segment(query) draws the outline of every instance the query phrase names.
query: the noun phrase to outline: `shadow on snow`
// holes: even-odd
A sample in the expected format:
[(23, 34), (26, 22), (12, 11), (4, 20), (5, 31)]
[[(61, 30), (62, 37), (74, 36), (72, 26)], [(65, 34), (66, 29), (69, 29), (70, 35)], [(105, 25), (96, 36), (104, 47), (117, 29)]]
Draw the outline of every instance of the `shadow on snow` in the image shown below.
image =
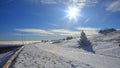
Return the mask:
[(96, 53), (95, 52), (93, 49), (93, 47), (90, 43), (90, 45), (81, 45), (77, 48), (80, 48), (88, 52)]

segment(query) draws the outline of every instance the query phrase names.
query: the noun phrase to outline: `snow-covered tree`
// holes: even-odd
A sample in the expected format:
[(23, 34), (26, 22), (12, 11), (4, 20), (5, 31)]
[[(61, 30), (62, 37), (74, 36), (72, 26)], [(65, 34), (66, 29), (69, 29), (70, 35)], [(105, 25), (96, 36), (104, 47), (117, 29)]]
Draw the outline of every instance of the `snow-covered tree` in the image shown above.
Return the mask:
[(87, 38), (85, 33), (84, 32), (83, 30), (81, 33), (80, 40), (77, 42), (81, 45), (79, 46), (86, 46), (91, 44), (89, 40)]

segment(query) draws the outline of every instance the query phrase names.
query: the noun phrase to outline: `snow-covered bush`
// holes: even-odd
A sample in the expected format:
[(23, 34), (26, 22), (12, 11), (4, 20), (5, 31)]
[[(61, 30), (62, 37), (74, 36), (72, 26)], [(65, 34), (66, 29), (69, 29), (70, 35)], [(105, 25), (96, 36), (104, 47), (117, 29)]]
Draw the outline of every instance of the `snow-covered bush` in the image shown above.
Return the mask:
[(52, 42), (53, 44), (56, 43), (61, 43), (63, 41), (61, 40), (56, 40)]
[(69, 36), (65, 39), (68, 40), (73, 39), (73, 37), (71, 36)]
[(48, 42), (48, 40), (41, 40), (41, 42), (45, 42), (44, 43)]
[(106, 34), (117, 30), (114, 28), (110, 28), (108, 29), (104, 29), (99, 31), (99, 33), (104, 34)]
[(80, 46), (86, 46), (91, 44), (89, 40), (87, 38), (85, 33), (84, 32), (83, 30), (81, 33), (80, 40), (78, 42)]

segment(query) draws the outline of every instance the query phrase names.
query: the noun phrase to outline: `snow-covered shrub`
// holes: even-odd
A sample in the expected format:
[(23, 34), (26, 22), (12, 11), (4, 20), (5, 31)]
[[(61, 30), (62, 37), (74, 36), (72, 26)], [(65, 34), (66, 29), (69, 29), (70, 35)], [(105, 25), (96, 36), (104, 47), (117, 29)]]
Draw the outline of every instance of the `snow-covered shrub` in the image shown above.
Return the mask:
[(56, 40), (52, 42), (53, 44), (56, 43), (61, 43), (63, 41), (61, 40)]
[(104, 34), (106, 34), (117, 30), (113, 28), (108, 28), (110, 29), (104, 29), (99, 31), (99, 33)]
[(41, 42), (45, 42), (44, 43), (48, 42), (48, 40), (41, 40)]
[(68, 40), (73, 39), (73, 37), (71, 36), (69, 36), (65, 39)]
[(41, 42), (44, 42), (44, 40), (41, 40)]
[(80, 46), (86, 46), (91, 44), (89, 40), (87, 38), (85, 33), (84, 32), (83, 30), (81, 33), (80, 40), (78, 42)]

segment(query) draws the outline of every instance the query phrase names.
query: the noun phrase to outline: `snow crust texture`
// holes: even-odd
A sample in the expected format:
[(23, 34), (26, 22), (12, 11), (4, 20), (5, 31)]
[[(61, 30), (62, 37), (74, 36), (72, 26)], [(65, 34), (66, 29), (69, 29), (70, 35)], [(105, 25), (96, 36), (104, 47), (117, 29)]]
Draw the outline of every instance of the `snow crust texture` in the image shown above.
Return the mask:
[(17, 61), (13, 67), (14, 68), (81, 68), (79, 67), (86, 68), (94, 68), (88, 64), (83, 63), (81, 62), (77, 62), (79, 61), (69, 59), (61, 56), (57, 56), (56, 54), (45, 51), (41, 51), (43, 50), (37, 48), (36, 46), (32, 45), (26, 45), (25, 50), (24, 48), (24, 52), (23, 50), (22, 52), (18, 57)]
[(88, 38), (92, 44), (91, 47), (95, 52), (95, 53), (89, 51), (83, 48), (78, 48), (78, 46), (79, 46), (77, 42), (79, 39), (66, 40), (59, 43), (55, 43), (53, 44), (50, 42), (45, 43), (39, 42), (41, 43), (31, 44), (25, 45), (25, 49), (21, 52), (16, 60), (15, 65), (14, 63), (13, 68), (120, 68), (120, 47), (118, 46), (120, 43), (120, 31), (119, 31), (104, 35), (100, 35), (92, 36)]

